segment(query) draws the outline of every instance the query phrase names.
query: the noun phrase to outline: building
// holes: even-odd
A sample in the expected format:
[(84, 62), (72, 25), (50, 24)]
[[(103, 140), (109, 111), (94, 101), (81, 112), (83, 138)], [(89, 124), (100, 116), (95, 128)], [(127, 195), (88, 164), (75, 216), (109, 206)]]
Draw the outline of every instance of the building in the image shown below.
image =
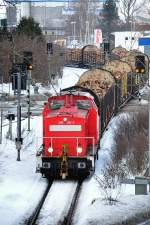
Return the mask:
[[(8, 27), (15, 26), (18, 24), (22, 17), (32, 17), (39, 23), (41, 28), (42, 28), (44, 34), (49, 35), (54, 35), (55, 37), (59, 36), (63, 36), (65, 34), (66, 20), (67, 18), (75, 13), (75, 7), (78, 2), (77, 0), (56, 0), (48, 1), (46, 0), (42, 2), (37, 0), (36, 1), (32, 0), (32, 2), (21, 2), (21, 0), (18, 0), (16, 7), (8, 6), (7, 9), (7, 20)], [(95, 4), (97, 10), (103, 8), (103, 3), (107, 0), (94, 0), (94, 6)], [(10, 0), (11, 3), (15, 0)], [(86, 4), (86, 0), (85, 0), (85, 4)], [(95, 15), (97, 12), (96, 10)]]
[(128, 31), (124, 32), (114, 32), (115, 38), (115, 47), (122, 46), (122, 47), (128, 49), (126, 50), (137, 49), (141, 51), (141, 52), (145, 52), (144, 53), (149, 55), (150, 57), (150, 46), (139, 46), (139, 38), (144, 37), (150, 37), (150, 31), (144, 31), (146, 32), (140, 31), (142, 32), (138, 31)]

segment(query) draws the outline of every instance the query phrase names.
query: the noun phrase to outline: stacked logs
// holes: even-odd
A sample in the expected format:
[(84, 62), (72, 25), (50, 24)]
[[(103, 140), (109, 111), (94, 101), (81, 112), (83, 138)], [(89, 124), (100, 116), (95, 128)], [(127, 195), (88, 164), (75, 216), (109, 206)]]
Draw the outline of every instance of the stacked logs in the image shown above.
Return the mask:
[(76, 48), (67, 48), (65, 51), (65, 62), (69, 64), (70, 63), (79, 63), (81, 61), (82, 57), (82, 49)]
[(95, 46), (87, 47), (83, 49), (75, 48), (69, 48), (65, 50), (65, 62), (68, 64), (72, 64), (76, 63), (76, 64), (80, 63), (92, 65), (95, 64), (99, 65), (103, 63), (104, 59), (102, 52)]
[(92, 69), (94, 70), (85, 71), (87, 72), (83, 73), (78, 82), (77, 85), (88, 88), (94, 91), (99, 97), (100, 98), (104, 97), (108, 90), (113, 84), (114, 83), (114, 79), (109, 71), (108, 71), (101, 69)]
[(111, 54), (113, 54), (117, 56), (119, 57), (117, 58), (120, 58), (121, 60), (121, 58), (126, 56), (128, 53), (127, 49), (121, 47), (117, 47), (113, 49), (112, 48)]
[(102, 51), (95, 46), (91, 46), (93, 47), (87, 47), (84, 49), (83, 56), (83, 60), (84, 64), (91, 64), (91, 65), (95, 64), (99, 65), (103, 63), (104, 58), (103, 57)]
[(119, 60), (111, 60), (113, 61), (109, 61), (102, 67), (105, 69), (111, 72), (116, 79), (120, 79), (124, 76), (128, 74), (130, 72), (132, 72), (132, 67), (126, 62)]
[(140, 56), (141, 55), (145, 56), (145, 61), (147, 66), (149, 62), (148, 61), (148, 57), (143, 53), (137, 50), (132, 50), (128, 51), (124, 48), (120, 47), (117, 47), (112, 50), (112, 54), (118, 56), (118, 58), (122, 60), (123, 61), (127, 62), (131, 67), (133, 72), (135, 72), (136, 68), (136, 62), (135, 64), (136, 56)]

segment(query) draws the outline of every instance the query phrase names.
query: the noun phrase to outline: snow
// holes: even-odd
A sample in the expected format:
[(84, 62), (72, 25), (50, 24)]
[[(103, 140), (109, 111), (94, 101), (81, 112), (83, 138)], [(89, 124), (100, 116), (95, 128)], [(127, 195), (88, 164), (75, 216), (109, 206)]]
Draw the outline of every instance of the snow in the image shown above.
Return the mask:
[[(35, 153), (41, 142), (42, 130), (42, 117), (31, 117), (31, 132), (27, 132), (27, 120), (22, 121), (22, 131), (23, 143), (21, 151), (21, 161), (16, 161), (17, 157), (17, 153), (14, 141), (16, 136), (16, 123), (13, 123), (13, 140), (7, 140), (6, 135), (8, 130), (8, 126), (3, 127), (3, 137), (2, 144), (0, 144), (0, 203), (0, 224), (7, 225), (16, 225), (21, 223), (34, 211), (35, 207), (48, 184), (45, 178), (42, 178), (40, 174), (35, 173), (36, 163)], [(85, 180), (83, 184), (81, 194), (78, 203), (78, 209), (75, 214), (74, 221), (74, 225), (86, 225), (91, 224), (96, 225), (98, 224), (103, 225), (116, 224), (134, 216), (139, 213), (150, 211), (150, 194), (146, 195), (135, 195), (135, 184), (123, 184), (121, 187), (121, 191), (119, 188), (114, 190), (114, 195), (119, 195), (118, 202), (114, 205), (108, 205), (104, 200), (104, 195), (96, 180), (92, 177)], [(47, 200), (49, 207), (45, 204), (44, 209), (42, 210), (38, 224), (43, 225), (56, 225), (60, 218), (65, 216), (71, 201), (76, 185), (75, 181), (56, 181), (52, 186), (52, 188)], [(113, 118), (109, 124), (108, 129), (104, 134), (101, 140), (101, 149), (99, 152), (99, 159), (96, 163), (96, 175), (101, 177), (102, 170), (106, 162), (110, 159), (110, 155), (114, 142), (113, 138), (118, 124), (122, 117), (130, 118), (128, 114), (123, 113), (118, 116)], [(62, 81), (59, 79), (59, 86), (57, 90), (70, 86), (77, 82), (78, 78), (85, 70), (82, 70), (74, 68), (64, 68), (64, 75)], [(53, 92), (53, 90), (45, 89), (42, 86), (39, 90), (40, 93), (49, 92)], [(9, 93), (9, 85), (4, 85), (2, 90)]]
[[(41, 225), (48, 225), (46, 224), (56, 225), (60, 223), (60, 219), (61, 217), (61, 222), (63, 222), (64, 218), (67, 214), (69, 207), (71, 203), (71, 198), (72, 200), (75, 190), (76, 190), (77, 182), (63, 181), (55, 181), (52, 186), (51, 189), (51, 190), (47, 197), (43, 208), (41, 212), (40, 213), (37, 223)], [(56, 191), (57, 189), (57, 193)]]

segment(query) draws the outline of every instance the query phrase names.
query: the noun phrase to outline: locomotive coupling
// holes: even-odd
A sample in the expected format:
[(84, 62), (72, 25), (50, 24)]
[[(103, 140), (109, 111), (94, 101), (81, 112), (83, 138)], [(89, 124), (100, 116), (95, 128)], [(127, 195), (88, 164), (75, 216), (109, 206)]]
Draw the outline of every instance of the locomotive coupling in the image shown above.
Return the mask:
[(61, 179), (66, 179), (66, 178), (68, 175), (68, 162), (67, 149), (67, 145), (64, 144), (62, 147), (62, 157), (61, 155), (62, 159), (61, 163), (60, 176), (63, 178)]

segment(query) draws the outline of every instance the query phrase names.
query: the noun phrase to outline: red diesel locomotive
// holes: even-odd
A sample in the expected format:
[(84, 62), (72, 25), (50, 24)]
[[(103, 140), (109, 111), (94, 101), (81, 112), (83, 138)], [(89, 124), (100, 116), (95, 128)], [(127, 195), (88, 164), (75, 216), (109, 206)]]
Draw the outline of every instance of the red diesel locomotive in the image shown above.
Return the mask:
[(112, 116), (130, 99), (138, 92), (139, 88), (143, 86), (149, 78), (149, 60), (147, 56), (138, 52), (134, 52), (122, 60), (118, 59), (115, 59), (108, 62), (100, 69), (92, 69), (83, 73), (75, 86), (64, 89), (59, 95), (50, 97), (43, 110), (43, 135), (42, 146), (37, 152), (37, 164), (36, 168), (38, 172), (50, 179), (52, 178), (61, 177), (62, 179), (69, 178), (84, 178), (86, 177), (95, 170), (95, 159), (97, 159), (100, 142), (99, 140)]
[[(74, 177), (81, 178), (88, 176), (90, 172), (94, 170), (95, 163), (94, 163), (97, 153), (98, 146), (99, 142), (99, 123), (98, 108), (94, 101), (95, 94), (90, 90), (83, 88), (79, 87), (80, 91), (77, 91), (78, 87), (76, 85), (76, 90), (62, 92), (60, 96), (54, 96), (50, 97), (45, 105), (43, 112), (43, 145), (37, 153), (37, 170), (48, 178), (53, 178), (60, 177), (63, 179), (70, 177)], [(89, 96), (86, 95), (88, 90)]]

